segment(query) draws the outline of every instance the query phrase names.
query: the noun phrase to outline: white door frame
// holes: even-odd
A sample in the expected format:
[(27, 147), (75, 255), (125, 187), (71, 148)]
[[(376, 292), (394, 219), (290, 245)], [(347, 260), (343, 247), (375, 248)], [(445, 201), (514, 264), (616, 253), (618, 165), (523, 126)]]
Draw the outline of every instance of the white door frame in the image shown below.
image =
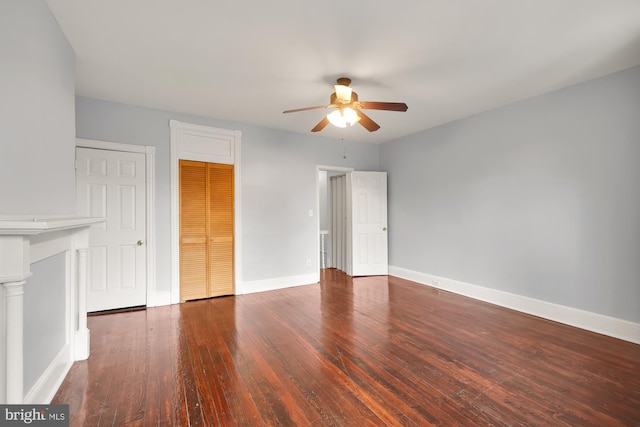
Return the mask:
[(76, 138), (76, 148), (85, 148), (114, 151), (140, 153), (145, 154), (146, 177), (145, 175), (146, 191), (146, 199), (145, 203), (146, 217), (146, 296), (146, 306), (150, 307), (167, 304), (168, 302), (159, 297), (156, 288), (155, 261), (156, 247), (155, 236), (155, 147), (118, 143), (106, 141)]
[[(315, 176), (316, 182), (316, 206), (315, 211), (317, 212), (316, 219), (316, 250), (318, 254), (318, 276), (320, 273), (320, 269), (321, 263), (319, 258), (320, 256), (319, 250), (320, 246), (320, 188), (319, 173), (320, 171), (335, 172), (344, 172), (345, 174), (354, 171), (354, 168), (348, 167), (343, 167), (323, 165), (316, 165), (316, 172)], [(335, 267), (335, 261), (333, 264)], [(335, 257), (335, 254), (332, 255)]]
[(179, 160), (187, 160), (234, 165), (234, 291), (236, 295), (244, 293), (242, 276), (241, 188), (241, 158), (240, 154), (242, 132), (238, 130), (232, 130), (199, 125), (173, 120), (169, 120), (171, 131), (171, 241), (170, 247), (171, 257), (171, 289), (170, 304), (180, 303), (180, 262), (179, 239)]

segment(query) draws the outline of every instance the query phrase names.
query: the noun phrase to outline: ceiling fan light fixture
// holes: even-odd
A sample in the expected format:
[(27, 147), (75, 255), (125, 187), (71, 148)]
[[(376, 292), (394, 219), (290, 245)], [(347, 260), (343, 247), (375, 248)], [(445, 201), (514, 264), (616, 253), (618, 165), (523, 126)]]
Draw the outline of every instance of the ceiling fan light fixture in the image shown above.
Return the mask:
[(342, 110), (343, 112), (343, 116), (345, 120), (348, 124), (352, 126), (360, 120), (360, 117), (359, 117), (354, 109), (347, 107)]
[(347, 107), (342, 109), (337, 109), (327, 115), (327, 119), (336, 127), (344, 128), (348, 125), (351, 126), (358, 122), (360, 118), (356, 112), (356, 111), (351, 108)]
[(340, 102), (345, 103), (349, 103), (351, 100), (352, 92), (352, 88), (348, 86), (337, 84), (338, 85), (334, 85), (336, 96), (336, 97)]
[(344, 128), (346, 127), (346, 121), (342, 115), (340, 110), (334, 110), (334, 111), (328, 114), (327, 117), (330, 123), (337, 127)]

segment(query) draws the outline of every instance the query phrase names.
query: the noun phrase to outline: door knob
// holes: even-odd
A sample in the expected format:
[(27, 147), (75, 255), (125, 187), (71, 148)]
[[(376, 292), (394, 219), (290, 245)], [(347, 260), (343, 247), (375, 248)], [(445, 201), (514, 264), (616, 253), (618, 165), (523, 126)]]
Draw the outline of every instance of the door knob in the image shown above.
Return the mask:
[(387, 231), (387, 227), (383, 227), (383, 231)]
[(138, 240), (137, 242), (137, 246), (142, 246), (144, 243), (144, 241), (142, 240)]

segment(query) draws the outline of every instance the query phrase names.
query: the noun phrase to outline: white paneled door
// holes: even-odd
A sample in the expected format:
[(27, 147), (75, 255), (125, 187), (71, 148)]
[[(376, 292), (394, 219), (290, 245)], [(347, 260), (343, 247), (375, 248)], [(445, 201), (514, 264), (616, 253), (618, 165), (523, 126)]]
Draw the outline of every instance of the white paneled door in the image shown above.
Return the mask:
[(388, 275), (388, 245), (387, 222), (387, 172), (352, 172), (347, 175), (351, 202), (351, 221), (352, 267), (351, 276)]
[(146, 237), (145, 154), (85, 148), (78, 147), (76, 151), (77, 168), (76, 174), (78, 215), (83, 216), (106, 218), (106, 222), (92, 225), (89, 234), (89, 257), (88, 261), (89, 277), (87, 289), (87, 310), (91, 312), (136, 306), (146, 305), (146, 254), (145, 243)]

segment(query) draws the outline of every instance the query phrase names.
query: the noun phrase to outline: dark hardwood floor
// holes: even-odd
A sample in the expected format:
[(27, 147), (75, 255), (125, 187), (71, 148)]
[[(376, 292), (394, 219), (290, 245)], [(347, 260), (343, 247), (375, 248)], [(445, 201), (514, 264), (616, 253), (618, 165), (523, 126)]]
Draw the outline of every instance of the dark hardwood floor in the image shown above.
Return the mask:
[(122, 426), (127, 425), (202, 426), (321, 425), (345, 426), (388, 425), (419, 426), (640, 426), (640, 346), (516, 312), (393, 277), (351, 278), (334, 270), (324, 270), (319, 284), (235, 297), (224, 297), (138, 311), (90, 317), (91, 353), (89, 360), (75, 363), (52, 403), (70, 403), (71, 426)]

